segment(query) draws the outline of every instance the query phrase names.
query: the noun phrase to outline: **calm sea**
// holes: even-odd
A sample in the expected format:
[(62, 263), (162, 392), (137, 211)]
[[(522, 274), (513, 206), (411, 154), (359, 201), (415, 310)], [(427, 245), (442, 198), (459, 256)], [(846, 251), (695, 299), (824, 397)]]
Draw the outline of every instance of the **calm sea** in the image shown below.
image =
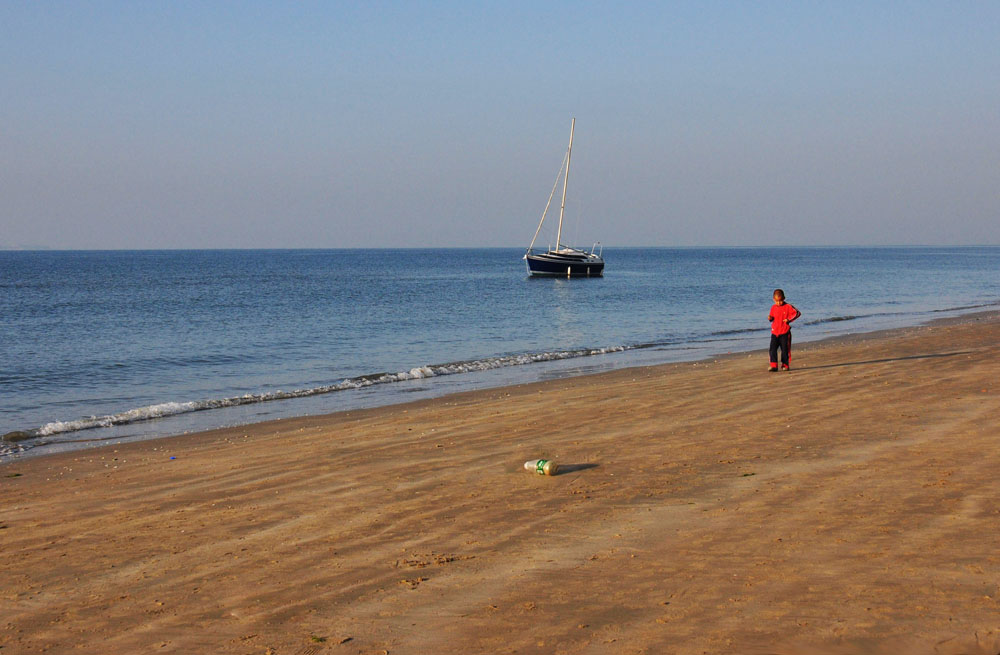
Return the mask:
[(295, 416), (392, 403), (458, 391), (766, 347), (771, 290), (780, 286), (805, 316), (796, 324), (796, 341), (915, 324), (934, 318), (996, 305), (1000, 297), (1000, 247), (964, 248), (781, 248), (605, 249), (606, 277), (594, 279), (536, 279), (527, 277), (519, 249), (0, 252), (0, 434), (19, 432), (27, 440), (0, 444), (0, 458)]

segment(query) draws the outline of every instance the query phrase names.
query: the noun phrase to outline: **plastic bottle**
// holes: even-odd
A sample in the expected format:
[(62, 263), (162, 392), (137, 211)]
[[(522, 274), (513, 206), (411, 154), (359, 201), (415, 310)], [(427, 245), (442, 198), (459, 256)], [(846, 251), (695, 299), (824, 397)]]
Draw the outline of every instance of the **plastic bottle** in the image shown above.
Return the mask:
[(524, 468), (529, 471), (535, 472), (540, 475), (547, 475), (552, 476), (557, 474), (558, 466), (553, 460), (540, 459), (525, 461)]

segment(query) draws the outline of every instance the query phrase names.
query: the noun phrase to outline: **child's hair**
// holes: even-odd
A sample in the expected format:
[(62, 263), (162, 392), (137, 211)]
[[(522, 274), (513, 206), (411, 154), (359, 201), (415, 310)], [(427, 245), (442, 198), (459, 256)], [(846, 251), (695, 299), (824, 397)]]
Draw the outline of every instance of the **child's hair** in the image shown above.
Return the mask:
[(785, 298), (785, 294), (783, 290), (779, 288), (774, 290), (773, 295), (774, 296), (779, 296), (783, 301)]

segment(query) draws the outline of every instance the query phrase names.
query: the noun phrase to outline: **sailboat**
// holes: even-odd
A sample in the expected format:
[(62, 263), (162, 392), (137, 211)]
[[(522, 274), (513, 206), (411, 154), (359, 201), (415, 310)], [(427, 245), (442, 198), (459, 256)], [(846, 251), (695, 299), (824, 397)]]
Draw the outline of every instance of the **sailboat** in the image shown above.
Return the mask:
[[(569, 145), (567, 151), (534, 236), (523, 258), (529, 275), (541, 276), (592, 277), (602, 276), (605, 264), (602, 255), (603, 248), (598, 252), (599, 243), (595, 243), (590, 253), (583, 250), (562, 245), (561, 239), (567, 192), (575, 123), (574, 117), (571, 123)], [(561, 177), (563, 181), (562, 195), (556, 241), (555, 247), (543, 252), (536, 253), (533, 249)]]

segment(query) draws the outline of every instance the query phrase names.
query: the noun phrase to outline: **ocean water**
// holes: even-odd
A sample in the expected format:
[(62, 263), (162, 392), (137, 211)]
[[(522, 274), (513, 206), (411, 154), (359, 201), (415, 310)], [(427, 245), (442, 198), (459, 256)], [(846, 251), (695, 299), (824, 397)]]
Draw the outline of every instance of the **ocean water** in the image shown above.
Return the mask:
[(528, 278), (518, 249), (487, 249), (0, 252), (0, 434), (17, 433), (20, 440), (0, 442), (0, 459), (302, 415), (394, 403), (453, 392), (638, 365), (703, 358), (714, 354), (766, 347), (771, 290), (780, 286), (804, 316), (795, 325), (795, 341), (922, 323), (933, 318), (995, 306), (1000, 300), (1000, 247), (960, 248), (770, 248), (605, 249), (606, 276), (592, 279)]

